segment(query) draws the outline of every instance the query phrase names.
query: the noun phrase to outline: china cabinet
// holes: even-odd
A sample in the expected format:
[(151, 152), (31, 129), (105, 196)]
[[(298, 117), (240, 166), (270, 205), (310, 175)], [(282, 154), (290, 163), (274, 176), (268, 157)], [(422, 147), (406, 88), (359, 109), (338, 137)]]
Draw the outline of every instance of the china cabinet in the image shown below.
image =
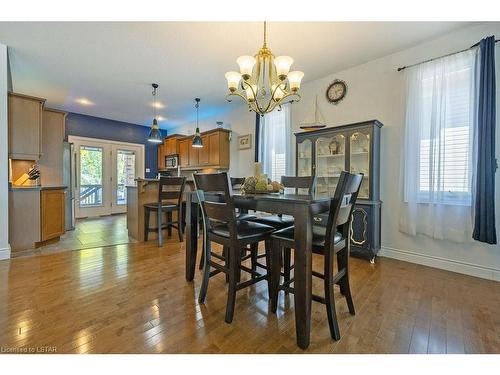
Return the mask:
[[(373, 261), (380, 248), (380, 229), (381, 203), (379, 195), (380, 163), (380, 131), (383, 124), (376, 120), (363, 122), (311, 131), (296, 133), (296, 176), (316, 175), (316, 193), (322, 196), (333, 196), (341, 171), (345, 170), (354, 173), (363, 173), (364, 177), (353, 213), (353, 219), (351, 229), (351, 254), (363, 257)], [(319, 215), (313, 219), (317, 224), (326, 225), (326, 215)]]

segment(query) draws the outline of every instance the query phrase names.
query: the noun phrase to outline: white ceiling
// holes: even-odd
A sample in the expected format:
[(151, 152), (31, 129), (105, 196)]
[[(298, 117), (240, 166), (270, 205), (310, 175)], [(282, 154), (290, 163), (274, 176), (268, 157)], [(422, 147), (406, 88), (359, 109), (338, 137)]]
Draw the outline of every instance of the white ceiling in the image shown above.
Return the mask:
[[(194, 97), (201, 97), (200, 116), (205, 117), (220, 114), (220, 119), (224, 120), (223, 113), (238, 105), (236, 100), (232, 103), (225, 102), (226, 86), (224, 75), (227, 70), (237, 70), (236, 57), (245, 54), (255, 54), (262, 44), (262, 24), (251, 22), (226, 23), (222, 22), (173, 22), (151, 23), (110, 22), (102, 23), (14, 23), (0, 22), (0, 42), (8, 45), (14, 91), (47, 98), (47, 106), (69, 111), (149, 126), (152, 116), (150, 83), (160, 83), (158, 98), (166, 106), (158, 112), (167, 119), (159, 122), (162, 128), (180, 125), (194, 119)], [(277, 23), (268, 23), (268, 45), (275, 55), (286, 54), (295, 58), (294, 69), (305, 71), (304, 83), (334, 72), (384, 56), (470, 24), (457, 22), (408, 22), (404, 23), (378, 22), (287, 22)], [(83, 97), (95, 103), (90, 106), (82, 106), (75, 100)]]

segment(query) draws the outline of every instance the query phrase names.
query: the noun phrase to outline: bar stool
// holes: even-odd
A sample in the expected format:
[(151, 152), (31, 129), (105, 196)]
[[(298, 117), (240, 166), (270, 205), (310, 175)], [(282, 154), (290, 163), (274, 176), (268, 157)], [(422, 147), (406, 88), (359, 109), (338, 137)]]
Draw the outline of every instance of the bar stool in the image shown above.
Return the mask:
[[(184, 177), (160, 177), (159, 181), (158, 198), (158, 202), (144, 204), (144, 235), (145, 241), (147, 241), (149, 232), (158, 232), (158, 241), (160, 248), (163, 244), (162, 230), (167, 229), (170, 236), (172, 228), (177, 228), (179, 239), (182, 243), (183, 238), (182, 215), (183, 217), (182, 201), (186, 178)], [(150, 216), (151, 211), (156, 212), (157, 218), (157, 228), (149, 228)], [(173, 212), (177, 212), (177, 221), (172, 220)], [(163, 213), (166, 213), (166, 223), (163, 223)]]
[[(340, 333), (335, 309), (334, 290), (334, 284), (339, 284), (341, 293), (345, 296), (349, 311), (354, 316), (355, 310), (349, 284), (349, 268), (348, 264), (350, 245), (350, 228), (353, 208), (356, 201), (363, 176), (362, 174), (351, 174), (347, 172), (341, 172), (334, 196), (331, 200), (328, 219), (326, 227), (313, 225), (312, 253), (324, 256), (324, 272), (320, 273), (315, 271), (311, 272), (313, 276), (320, 278), (324, 281), (324, 297), (313, 295), (312, 300), (325, 304), (332, 338), (336, 340), (340, 340)], [(294, 290), (291, 286), (293, 279), (287, 280), (280, 284), (281, 266), (281, 249), (286, 248), (294, 248), (295, 244), (294, 233), (294, 226), (274, 232), (271, 236), (271, 268), (271, 310), (276, 313), (279, 291), (284, 290), (293, 294)], [(337, 259), (337, 272), (334, 274), (334, 258), (335, 254)]]

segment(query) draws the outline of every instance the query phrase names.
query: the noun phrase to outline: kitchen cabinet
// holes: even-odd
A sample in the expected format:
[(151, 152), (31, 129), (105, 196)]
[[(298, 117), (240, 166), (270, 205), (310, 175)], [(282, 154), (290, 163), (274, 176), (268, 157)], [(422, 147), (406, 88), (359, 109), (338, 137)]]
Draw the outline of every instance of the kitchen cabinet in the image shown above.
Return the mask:
[(8, 93), (8, 116), (9, 138), (9, 158), (14, 159), (38, 161), (42, 152), (42, 126), (43, 108), (45, 99), (14, 93)]
[(65, 233), (65, 189), (52, 189), (50, 190), (41, 190), (40, 206), (41, 212), (41, 241), (45, 241), (59, 237)]
[(184, 138), (179, 141), (179, 156), (181, 169), (200, 169), (204, 168), (219, 169), (228, 169), (230, 162), (230, 131), (225, 129), (214, 129), (201, 133), (203, 148), (195, 148), (191, 147), (193, 136)]
[(9, 242), (13, 252), (31, 249), (42, 245), (44, 241), (56, 239), (65, 232), (65, 193), (66, 187), (62, 186), (34, 186), (32, 187), (11, 187), (9, 190)]
[(181, 137), (180, 135), (176, 134), (169, 136), (165, 139), (164, 146), (165, 157), (166, 156), (179, 154), (179, 145), (178, 147), (179, 139), (177, 138)]
[[(357, 201), (353, 213), (351, 228), (351, 254), (356, 255), (373, 260), (380, 249), (381, 202), (379, 195), (380, 167), (380, 135), (382, 124), (376, 120), (369, 121), (305, 132), (296, 133), (296, 176), (316, 175), (316, 194), (333, 197), (341, 171), (347, 171), (364, 174)], [(314, 219), (316, 223), (327, 222), (321, 215)]]
[(203, 147), (198, 149), (199, 156), (198, 161), (199, 165), (204, 166), (209, 165), (210, 163), (210, 150), (211, 150), (209, 142), (209, 135), (203, 135), (201, 136), (203, 144)]
[(196, 167), (200, 165), (199, 162), (199, 152), (200, 148), (194, 147), (192, 147), (192, 143), (190, 139), (189, 146), (189, 167)]
[(162, 170), (165, 169), (165, 154), (166, 156), (165, 149), (165, 144), (163, 143), (164, 144), (159, 144), (157, 147), (157, 166), (158, 170)]
[(192, 139), (190, 138), (186, 138), (179, 141), (179, 159), (180, 167), (182, 168), (189, 167), (189, 151), (190, 153)]
[(45, 108), (42, 115), (42, 135), (43, 153), (38, 162), (41, 174), (41, 185), (61, 185), (63, 182), (63, 145), (65, 134), (65, 121), (67, 113), (65, 112), (53, 109)]

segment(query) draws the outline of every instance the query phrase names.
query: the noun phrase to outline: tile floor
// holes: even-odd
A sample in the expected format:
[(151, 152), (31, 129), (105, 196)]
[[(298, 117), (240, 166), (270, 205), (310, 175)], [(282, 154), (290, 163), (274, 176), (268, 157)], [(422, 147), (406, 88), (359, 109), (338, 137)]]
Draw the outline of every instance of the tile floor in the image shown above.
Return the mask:
[(77, 250), (121, 244), (134, 243), (136, 240), (128, 236), (126, 224), (126, 214), (114, 215), (82, 219), (77, 219), (75, 225), (75, 229), (71, 231), (67, 231), (57, 242), (51, 243), (33, 250), (19, 252), (14, 255), (16, 257), (20, 256), (35, 255)]

